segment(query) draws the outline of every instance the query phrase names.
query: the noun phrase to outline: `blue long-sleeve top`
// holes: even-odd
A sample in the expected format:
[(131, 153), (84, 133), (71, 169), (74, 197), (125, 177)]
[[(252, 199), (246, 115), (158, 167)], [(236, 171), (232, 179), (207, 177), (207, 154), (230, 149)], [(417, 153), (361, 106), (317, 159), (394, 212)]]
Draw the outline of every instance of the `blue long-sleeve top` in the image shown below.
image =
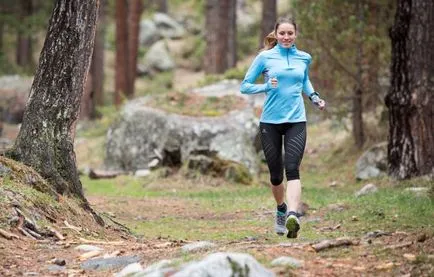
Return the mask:
[[(265, 93), (266, 95), (260, 122), (267, 123), (306, 122), (306, 115), (302, 92), (309, 96), (315, 91), (309, 79), (309, 67), (312, 58), (308, 53), (298, 50), (295, 45), (289, 48), (285, 48), (278, 44), (271, 49), (260, 52), (253, 61), (245, 76), (240, 88), (241, 93), (248, 94)], [(264, 75), (264, 84), (258, 84), (255, 83), (260, 74)], [(277, 78), (278, 82), (277, 88), (273, 88), (271, 84), (271, 78)]]

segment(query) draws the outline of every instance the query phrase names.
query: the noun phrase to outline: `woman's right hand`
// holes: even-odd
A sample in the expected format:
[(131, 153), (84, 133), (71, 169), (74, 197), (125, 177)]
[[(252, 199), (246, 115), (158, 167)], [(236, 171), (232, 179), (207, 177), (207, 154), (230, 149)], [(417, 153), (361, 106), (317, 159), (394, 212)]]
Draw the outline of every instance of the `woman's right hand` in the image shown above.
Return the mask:
[(276, 77), (272, 77), (270, 80), (272, 88), (277, 88), (278, 84), (278, 81)]

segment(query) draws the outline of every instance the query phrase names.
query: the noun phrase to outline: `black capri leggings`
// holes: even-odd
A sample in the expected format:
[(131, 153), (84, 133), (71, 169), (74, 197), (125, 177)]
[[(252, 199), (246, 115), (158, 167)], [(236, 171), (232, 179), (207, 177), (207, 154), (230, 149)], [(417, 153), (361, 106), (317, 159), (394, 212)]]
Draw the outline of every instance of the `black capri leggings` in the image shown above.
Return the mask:
[(306, 122), (273, 124), (260, 122), (260, 134), (262, 146), (270, 173), (270, 180), (273, 185), (276, 186), (281, 184), (283, 180), (282, 135), (284, 138), (284, 162), (286, 177), (287, 181), (298, 179), (300, 179), (299, 172), (299, 168), (303, 155), (306, 143)]

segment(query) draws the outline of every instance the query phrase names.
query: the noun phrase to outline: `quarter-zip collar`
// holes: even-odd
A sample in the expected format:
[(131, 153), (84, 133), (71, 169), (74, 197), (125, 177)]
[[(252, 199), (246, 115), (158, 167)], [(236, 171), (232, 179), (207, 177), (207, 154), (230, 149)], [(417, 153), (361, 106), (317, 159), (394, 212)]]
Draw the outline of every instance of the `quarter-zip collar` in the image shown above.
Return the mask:
[(278, 43), (277, 43), (275, 47), (281, 54), (286, 56), (286, 55), (295, 53), (297, 50), (296, 46), (294, 43), (291, 47), (287, 48), (286, 48), (282, 46)]

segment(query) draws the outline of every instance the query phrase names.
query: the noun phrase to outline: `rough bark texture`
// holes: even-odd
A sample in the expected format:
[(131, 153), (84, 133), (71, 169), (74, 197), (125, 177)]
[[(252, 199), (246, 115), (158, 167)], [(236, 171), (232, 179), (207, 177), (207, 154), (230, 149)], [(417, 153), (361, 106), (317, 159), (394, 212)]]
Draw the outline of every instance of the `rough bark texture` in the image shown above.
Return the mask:
[(272, 30), (273, 32), (275, 22), (277, 18), (277, 9), (276, 0), (262, 0), (262, 19), (260, 29), (261, 30), (259, 40), (259, 48), (262, 48), (264, 39)]
[(128, 74), (128, 43), (127, 20), (127, 2), (124, 0), (116, 0), (116, 54), (116, 58), (115, 65), (116, 63), (115, 82), (115, 91), (114, 102), (116, 106), (121, 105), (122, 95), (126, 95), (128, 90), (127, 83), (129, 79)]
[(434, 2), (430, 0), (398, 0), (397, 8), (394, 25), (390, 33), (392, 41), (392, 72), (391, 88), (386, 98), (386, 104), (389, 109), (389, 138), (388, 153), (389, 175), (399, 179), (406, 179), (416, 176), (434, 173), (434, 62), (434, 37), (432, 33), (434, 26)]
[[(76, 166), (76, 160), (74, 150), (74, 130), (80, 107), (80, 103), (90, 63), (93, 46), (99, 0), (58, 0), (55, 5), (42, 51), (40, 56), (39, 65), (32, 85), (21, 128), (13, 148), (8, 154), (13, 158), (31, 166), (52, 184), (54, 190), (59, 194), (74, 196), (82, 200), (85, 208), (91, 210), (87, 201), (84, 197)], [(100, 218), (94, 217), (101, 223)]]

